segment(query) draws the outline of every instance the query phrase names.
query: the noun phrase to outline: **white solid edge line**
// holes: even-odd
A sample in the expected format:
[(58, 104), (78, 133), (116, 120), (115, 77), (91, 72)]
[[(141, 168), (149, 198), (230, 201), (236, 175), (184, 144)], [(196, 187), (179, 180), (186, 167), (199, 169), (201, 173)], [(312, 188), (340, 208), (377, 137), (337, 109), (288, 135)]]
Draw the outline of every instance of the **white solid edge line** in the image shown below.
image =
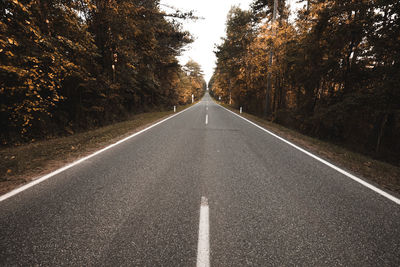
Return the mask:
[(208, 114), (206, 114), (205, 123), (207, 126), (208, 122)]
[(210, 265), (210, 258), (209, 253), (210, 255), (209, 238), (209, 211), (208, 200), (206, 197), (202, 197), (201, 200), (200, 210), (199, 229), (198, 243), (197, 258), (197, 262), (196, 266), (199, 267), (209, 267)]
[(146, 128), (129, 136), (118, 141), (117, 142), (97, 151), (87, 156), (75, 161), (48, 174), (40, 177), (28, 183), (9, 192), (1, 196), (0, 197), (0, 202), (1, 202), (21, 192), (54, 176), (64, 171), (81, 163), (86, 160), (91, 158), (99, 154), (132, 138), (170, 119), (196, 106), (199, 102), (194, 105), (181, 111), (166, 118)]
[(220, 105), (222, 108), (231, 113), (253, 125), (273, 136), (295, 148), (300, 151), (315, 159), (328, 166), (350, 178), (355, 181), (370, 189), (392, 201), (400, 205), (400, 199), (380, 189), (373, 185), (368, 183), (360, 178), (357, 177), (338, 167), (319, 157), (294, 144), (279, 136), (262, 127), (255, 123), (239, 115), (224, 107)]

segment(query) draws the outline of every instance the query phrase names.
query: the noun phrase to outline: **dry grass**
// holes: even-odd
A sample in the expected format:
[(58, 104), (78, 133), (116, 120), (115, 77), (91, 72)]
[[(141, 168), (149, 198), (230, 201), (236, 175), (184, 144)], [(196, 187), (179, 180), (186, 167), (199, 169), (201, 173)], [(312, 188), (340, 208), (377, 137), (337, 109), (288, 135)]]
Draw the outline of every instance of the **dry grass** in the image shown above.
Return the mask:
[[(172, 114), (173, 111), (157, 112), (144, 113), (133, 116), (128, 120), (82, 133), (78, 133), (70, 136), (51, 139), (14, 147), (0, 148), (0, 195), (5, 193), (23, 184), (63, 166), (102, 148), (136, 132)], [(177, 107), (177, 111), (182, 110), (192, 105)]]
[[(400, 192), (400, 167), (395, 166), (385, 162), (379, 161), (358, 153), (353, 152), (347, 149), (331, 143), (307, 136), (293, 130), (284, 127), (280, 125), (250, 114), (242, 113), (241, 115), (246, 118), (303, 148), (354, 174), (380, 186), (380, 187), (399, 194)], [(220, 103), (218, 103), (234, 112), (239, 114), (239, 111), (234, 109), (227, 105)]]

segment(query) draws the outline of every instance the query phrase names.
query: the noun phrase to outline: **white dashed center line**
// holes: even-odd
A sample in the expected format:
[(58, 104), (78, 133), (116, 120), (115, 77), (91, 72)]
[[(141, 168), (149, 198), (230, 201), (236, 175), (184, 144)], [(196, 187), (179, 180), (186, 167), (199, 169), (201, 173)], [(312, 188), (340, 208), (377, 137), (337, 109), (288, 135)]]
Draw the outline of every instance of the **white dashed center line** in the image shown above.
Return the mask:
[(210, 256), (209, 258), (210, 253), (209, 240), (209, 211), (208, 200), (206, 197), (202, 197), (201, 200), (200, 210), (199, 231), (198, 243), (197, 258), (197, 262), (196, 266), (199, 267), (209, 267), (210, 265)]

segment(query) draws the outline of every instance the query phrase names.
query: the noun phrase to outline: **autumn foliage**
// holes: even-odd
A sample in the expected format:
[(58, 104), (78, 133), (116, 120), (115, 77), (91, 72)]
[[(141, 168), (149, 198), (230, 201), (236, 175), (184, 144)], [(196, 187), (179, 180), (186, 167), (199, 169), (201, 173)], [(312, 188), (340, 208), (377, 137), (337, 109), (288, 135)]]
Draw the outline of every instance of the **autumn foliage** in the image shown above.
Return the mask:
[(193, 93), (198, 100), (204, 90), (205, 84), (201, 71), (195, 62), (189, 62), (186, 67), (180, 66), (177, 60), (184, 46), (192, 41), (190, 34), (181, 29), (181, 20), (193, 18), (192, 14), (179, 12), (168, 14), (160, 10), (159, 1), (123, 0), (1, 0), (0, 17), (0, 143), (4, 145), (59, 135), (68, 134), (122, 120), (130, 114), (153, 109), (170, 108), (174, 105), (188, 103)]
[[(333, 141), (362, 152), (386, 159), (396, 164), (400, 163), (400, 2), (396, 0), (379, 1), (375, 0), (342, 1), (334, 0), (300, 1), (305, 4), (294, 16), (290, 16), (288, 1), (278, 1), (278, 17), (275, 23), (271, 24), (271, 17), (273, 1), (255, 0), (249, 11), (234, 7), (228, 15), (227, 24), (227, 36), (217, 48), (217, 66), (213, 77), (210, 82), (213, 94), (237, 107), (241, 106), (248, 112), (264, 116), (272, 120), (310, 135)], [(267, 91), (269, 75), (271, 86)], [(269, 61), (272, 55), (272, 65)]]

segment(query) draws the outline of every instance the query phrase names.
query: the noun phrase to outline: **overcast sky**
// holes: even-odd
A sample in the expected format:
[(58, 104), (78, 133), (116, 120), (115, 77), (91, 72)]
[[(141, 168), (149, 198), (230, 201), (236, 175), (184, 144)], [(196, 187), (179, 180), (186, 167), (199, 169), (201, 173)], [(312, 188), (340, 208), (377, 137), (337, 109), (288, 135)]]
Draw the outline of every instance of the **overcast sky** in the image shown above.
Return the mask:
[[(216, 44), (221, 44), (221, 37), (225, 37), (225, 25), (228, 12), (233, 5), (238, 5), (243, 9), (249, 9), (252, 0), (185, 0), (161, 0), (161, 8), (171, 11), (162, 4), (172, 6), (185, 11), (195, 10), (197, 16), (205, 18), (194, 22), (188, 21), (184, 21), (184, 29), (190, 31), (196, 39), (194, 43), (187, 47), (187, 51), (180, 57), (180, 63), (183, 65), (191, 58), (200, 64), (205, 74), (205, 78), (208, 83), (213, 73), (216, 58), (214, 52)], [(294, 3), (296, 0), (291, 0), (290, 3)]]

